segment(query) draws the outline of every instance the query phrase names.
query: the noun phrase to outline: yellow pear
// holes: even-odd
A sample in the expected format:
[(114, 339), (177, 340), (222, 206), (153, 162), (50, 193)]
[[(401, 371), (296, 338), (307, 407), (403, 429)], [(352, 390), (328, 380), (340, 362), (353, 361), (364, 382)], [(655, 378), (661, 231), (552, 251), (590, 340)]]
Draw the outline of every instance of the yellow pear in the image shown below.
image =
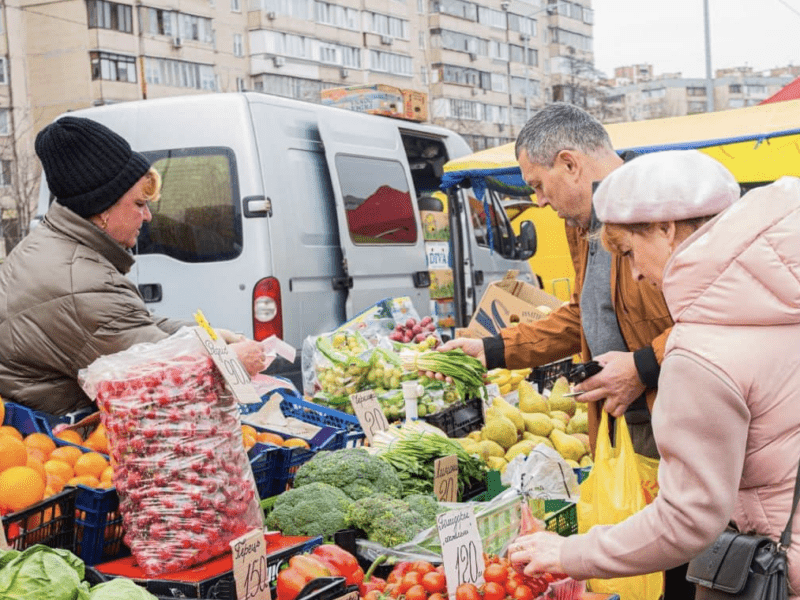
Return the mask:
[(518, 409), (524, 413), (547, 413), (549, 409), (547, 402), (543, 396), (538, 392), (530, 382), (523, 380), (520, 381), (517, 389), (519, 397)]
[(567, 424), (566, 433), (572, 434), (573, 433), (588, 433), (588, 413), (577, 413), (571, 418)]
[(491, 456), (487, 459), (486, 464), (490, 470), (497, 470), (499, 471), (504, 470), (507, 465), (507, 461), (502, 457)]
[(549, 436), (554, 426), (549, 416), (543, 413), (522, 413), (526, 431), (539, 436)]
[(552, 418), (556, 418), (562, 421), (565, 426), (569, 423), (571, 416), (563, 411), (553, 410), (548, 414)]
[[(554, 427), (553, 431), (558, 430), (562, 432), (566, 432), (566, 426), (563, 420), (553, 417), (552, 416), (551, 421)], [(552, 431), (550, 435), (552, 436)]]
[(498, 397), (494, 397), (491, 408), (497, 409), (502, 415), (511, 420), (520, 434), (525, 430), (525, 423), (523, 419), (522, 414), (517, 408), (513, 406), (503, 399)]
[(539, 436), (526, 431), (523, 435), (523, 439), (527, 440), (531, 440), (535, 442), (535, 447), (541, 443), (546, 445), (551, 448), (555, 448), (552, 442), (548, 437)]
[(520, 454), (527, 456), (534, 447), (539, 444), (532, 440), (522, 440), (510, 447), (505, 454), (505, 460), (509, 462), (515, 457)]
[(585, 454), (581, 459), (579, 463), (580, 467), (586, 467), (591, 466), (593, 465), (593, 461), (592, 457), (588, 454)]
[(585, 449), (582, 443), (573, 437), (555, 428), (550, 437), (557, 452), (565, 459), (569, 459), (578, 463), (586, 453)]
[(571, 435), (577, 439), (583, 444), (585, 448), (587, 453), (591, 451), (590, 444), (590, 440), (588, 434), (584, 433), (572, 433)]
[(517, 428), (512, 421), (504, 416), (499, 416), (488, 421), (483, 429), (483, 434), (485, 439), (496, 442), (506, 450), (516, 443), (518, 436)]
[(489, 440), (484, 440), (476, 444), (476, 451), (486, 463), (490, 457), (500, 457), (504, 456), (505, 452), (504, 448), (496, 442)]

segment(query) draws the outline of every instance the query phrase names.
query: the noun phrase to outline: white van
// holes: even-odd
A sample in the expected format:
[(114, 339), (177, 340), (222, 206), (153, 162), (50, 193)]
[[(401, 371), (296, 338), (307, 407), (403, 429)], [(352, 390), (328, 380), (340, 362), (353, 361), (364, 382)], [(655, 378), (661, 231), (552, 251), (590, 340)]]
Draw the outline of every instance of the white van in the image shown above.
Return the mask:
[[(114, 104), (69, 113), (99, 121), (124, 136), (135, 149), (147, 155), (164, 180), (161, 200), (152, 206), (153, 220), (142, 228), (131, 276), (154, 314), (189, 319), (200, 308), (212, 325), (239, 331), (258, 340), (275, 334), (299, 349), (306, 335), (329, 331), (376, 302), (388, 297), (410, 296), (419, 315), (431, 314), (430, 282), (418, 203), (435, 210), (437, 201), (429, 195), (438, 191), (444, 162), (471, 152), (460, 135), (443, 128), (255, 93), (197, 95)], [(532, 226), (516, 237), (501, 206), (488, 211), (465, 198), (463, 189), (448, 197), (456, 311), (455, 326), (464, 326), (489, 282), (499, 279), (510, 269), (520, 269), (522, 278), (534, 282), (527, 260), (536, 248)], [(43, 180), (38, 213), (41, 218), (53, 200)], [(495, 248), (489, 249), (484, 225), (489, 212)]]

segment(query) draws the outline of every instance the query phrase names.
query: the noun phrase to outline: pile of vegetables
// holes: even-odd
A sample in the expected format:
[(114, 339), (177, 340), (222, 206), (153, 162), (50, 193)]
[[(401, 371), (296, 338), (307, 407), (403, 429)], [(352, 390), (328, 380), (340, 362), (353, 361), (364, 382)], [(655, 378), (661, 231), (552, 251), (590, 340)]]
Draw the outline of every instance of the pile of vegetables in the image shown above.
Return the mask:
[(85, 563), (69, 550), (55, 549), (37, 543), (21, 552), (17, 550), (0, 551), (0, 598), (8, 600), (31, 600), (35, 599), (62, 600), (155, 600), (157, 598), (129, 579), (117, 578), (91, 587), (85, 580)]
[(403, 495), (433, 493), (434, 467), (435, 460), (451, 455), (458, 456), (458, 498), (460, 502), (465, 491), (477, 481), (484, 481), (486, 476), (486, 466), (483, 460), (473, 455), (468, 454), (460, 444), (445, 436), (422, 428), (415, 424), (409, 424), (399, 428), (393, 428), (389, 434), (377, 436), (372, 442), (377, 450), (380, 459), (393, 467), (402, 483)]

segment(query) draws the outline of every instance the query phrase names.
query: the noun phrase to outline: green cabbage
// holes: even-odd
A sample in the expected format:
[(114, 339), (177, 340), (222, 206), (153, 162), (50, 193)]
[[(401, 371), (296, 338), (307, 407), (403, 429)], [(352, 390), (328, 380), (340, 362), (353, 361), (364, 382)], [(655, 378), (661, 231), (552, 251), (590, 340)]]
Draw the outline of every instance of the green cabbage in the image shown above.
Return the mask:
[(91, 588), (89, 596), (89, 600), (156, 600), (156, 597), (149, 593), (144, 588), (139, 586), (129, 579), (123, 578), (117, 578), (104, 583), (99, 584)]
[(11, 550), (0, 556), (0, 563), (4, 562), (5, 554), (15, 553), (14, 557), (0, 568), (0, 598), (7, 600), (83, 600), (88, 597), (88, 584), (81, 584), (85, 571), (84, 562), (68, 550), (56, 549), (37, 544), (21, 552)]

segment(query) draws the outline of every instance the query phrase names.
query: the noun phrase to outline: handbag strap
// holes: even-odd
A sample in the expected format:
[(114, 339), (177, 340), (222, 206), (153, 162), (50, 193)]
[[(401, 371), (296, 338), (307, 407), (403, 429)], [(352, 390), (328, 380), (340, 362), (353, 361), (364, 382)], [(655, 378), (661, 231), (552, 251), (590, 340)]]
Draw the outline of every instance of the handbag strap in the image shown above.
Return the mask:
[(788, 548), (791, 542), (791, 535), (793, 520), (800, 498), (800, 465), (798, 465), (798, 474), (795, 482), (792, 506), (787, 524), (781, 535), (779, 545), (779, 549), (784, 549)]

